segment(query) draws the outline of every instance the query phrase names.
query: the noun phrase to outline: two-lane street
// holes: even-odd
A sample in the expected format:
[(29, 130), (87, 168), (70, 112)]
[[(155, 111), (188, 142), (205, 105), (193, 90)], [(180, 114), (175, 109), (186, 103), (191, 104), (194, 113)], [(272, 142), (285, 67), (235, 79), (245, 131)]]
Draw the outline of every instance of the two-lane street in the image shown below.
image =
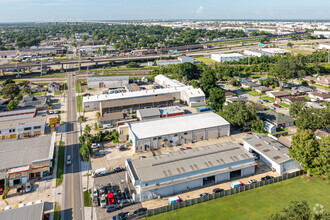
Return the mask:
[(65, 165), (64, 174), (63, 197), (63, 215), (63, 219), (83, 219), (83, 197), (80, 172), (80, 157), (78, 139), (78, 134), (79, 130), (76, 122), (77, 116), (76, 102), (74, 82), (73, 78), (72, 73), (68, 73), (68, 77), (67, 110), (67, 117), (66, 130), (67, 134), (66, 139), (65, 164), (67, 155), (71, 155), (72, 164), (68, 166)]

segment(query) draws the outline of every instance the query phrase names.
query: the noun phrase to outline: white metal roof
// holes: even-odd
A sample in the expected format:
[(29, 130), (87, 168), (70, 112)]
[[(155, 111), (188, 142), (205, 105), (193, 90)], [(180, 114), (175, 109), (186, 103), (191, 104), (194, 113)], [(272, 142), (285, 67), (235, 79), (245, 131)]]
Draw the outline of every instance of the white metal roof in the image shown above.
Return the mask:
[(113, 81), (122, 81), (126, 80), (129, 81), (129, 76), (103, 76), (99, 77), (89, 77), (87, 78), (87, 82), (96, 82)]
[(244, 57), (244, 55), (237, 53), (232, 53), (224, 54), (220, 53), (219, 56), (222, 57)]
[(175, 117), (171, 117), (163, 119), (159, 119), (150, 121), (134, 123), (129, 124), (131, 130), (135, 135), (137, 139), (141, 139), (160, 136), (168, 134), (182, 133), (183, 132), (201, 129), (231, 124), (217, 114), (212, 112), (206, 112), (204, 113), (192, 114)]

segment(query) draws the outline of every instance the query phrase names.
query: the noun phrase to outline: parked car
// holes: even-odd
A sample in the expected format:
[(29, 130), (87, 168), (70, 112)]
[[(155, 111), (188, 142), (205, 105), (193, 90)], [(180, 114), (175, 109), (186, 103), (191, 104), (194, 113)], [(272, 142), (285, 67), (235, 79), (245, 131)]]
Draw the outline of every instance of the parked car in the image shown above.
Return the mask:
[(117, 210), (119, 210), (119, 206), (115, 204), (111, 204), (106, 206), (106, 210), (109, 214), (109, 212), (113, 212)]
[(102, 128), (107, 129), (115, 127), (111, 124), (106, 124), (102, 126), (104, 127)]
[(125, 147), (121, 147), (120, 146), (119, 151), (124, 151), (128, 149)]
[(21, 208), (25, 206), (25, 204), (24, 203), (20, 203), (18, 206), (18, 208)]
[(12, 209), (11, 208), (11, 206), (8, 206), (4, 208), (4, 211)]
[(199, 197), (203, 197), (209, 195), (209, 193), (203, 193), (199, 195)]
[(92, 177), (94, 178), (100, 176), (106, 175), (107, 173), (106, 169), (105, 168), (101, 168), (96, 170), (92, 173)]
[(100, 202), (100, 206), (103, 208), (105, 208), (107, 204), (106, 201), (106, 196), (104, 193), (101, 197)]
[(93, 191), (92, 197), (98, 197), (99, 196), (99, 192), (98, 192), (97, 188), (93, 188), (93, 189), (92, 193)]
[(94, 196), (93, 199), (93, 206), (99, 206), (99, 198), (96, 196)]
[(95, 149), (100, 148), (100, 144), (94, 143), (93, 143), (91, 147), (93, 149)]
[(186, 147), (187, 148), (184, 150), (189, 150), (193, 148), (189, 147)]
[(118, 213), (115, 217), (114, 215), (112, 219), (115, 220), (126, 220), (129, 215), (129, 212), (124, 212), (126, 213), (122, 212), (120, 213)]
[(55, 109), (54, 112), (56, 114), (58, 114), (58, 109)]
[(54, 111), (53, 110), (49, 110), (48, 113), (50, 114), (54, 114)]
[(145, 156), (140, 156), (139, 159), (143, 159), (147, 157)]
[(106, 190), (104, 186), (101, 184), (98, 186), (99, 193), (101, 194), (105, 194), (106, 193), (105, 190)]
[(68, 166), (72, 164), (71, 157), (71, 155), (67, 155), (66, 165)]
[(184, 148), (180, 148), (180, 151), (184, 151), (186, 149)]
[(120, 200), (124, 200), (123, 199), (121, 191), (117, 191), (116, 196), (117, 202), (119, 203), (122, 201)]
[(267, 99), (263, 99), (264, 102), (268, 103), (269, 101)]
[(111, 204), (115, 204), (115, 200), (114, 197), (113, 192), (109, 192), (108, 195), (108, 204), (110, 205)]
[(126, 169), (119, 167), (115, 168), (114, 167), (114, 172), (116, 172), (116, 173), (124, 171)]
[(133, 214), (136, 215), (142, 215), (146, 213), (147, 209), (148, 208), (140, 208), (136, 210), (135, 210)]
[(248, 184), (256, 183), (259, 182), (259, 181), (255, 179), (252, 179), (248, 181)]
[(260, 100), (256, 101), (261, 104), (262, 104), (264, 103)]
[(278, 107), (276, 108), (280, 108), (280, 105), (274, 103), (273, 106)]
[(125, 187), (124, 191), (126, 199), (130, 199), (130, 193), (127, 187), (126, 189)]
[(112, 188), (110, 182), (107, 186), (107, 191), (108, 193), (112, 192)]
[(33, 205), (33, 202), (28, 202), (26, 206), (28, 206)]
[(219, 193), (223, 191), (224, 191), (224, 189), (216, 188), (214, 190), (213, 188), (213, 193)]
[(272, 179), (273, 177), (268, 175), (266, 176), (261, 178), (261, 181), (264, 181), (268, 179)]
[(129, 200), (122, 200), (120, 203), (120, 206), (123, 207), (121, 208), (126, 207), (132, 204)]

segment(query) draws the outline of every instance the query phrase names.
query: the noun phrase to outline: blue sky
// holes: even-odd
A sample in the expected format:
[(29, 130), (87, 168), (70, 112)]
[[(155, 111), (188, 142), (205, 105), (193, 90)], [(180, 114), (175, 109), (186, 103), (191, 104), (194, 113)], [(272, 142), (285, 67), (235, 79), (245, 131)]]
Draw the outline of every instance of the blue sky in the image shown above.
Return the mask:
[(330, 19), (330, 0), (161, 0), (80, 0), (0, 0), (0, 22), (23, 21), (46, 21), (71, 19), (94, 20), (118, 20), (141, 19)]

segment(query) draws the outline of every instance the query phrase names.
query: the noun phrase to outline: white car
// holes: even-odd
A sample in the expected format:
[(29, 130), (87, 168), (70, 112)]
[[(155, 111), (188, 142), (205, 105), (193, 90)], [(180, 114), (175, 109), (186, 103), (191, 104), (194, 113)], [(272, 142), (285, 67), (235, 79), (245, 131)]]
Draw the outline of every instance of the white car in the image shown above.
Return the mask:
[(28, 206), (33, 205), (33, 202), (28, 202), (26, 206)]
[(22, 203), (18, 205), (18, 208), (24, 207), (25, 205), (26, 204)]
[(248, 181), (248, 184), (256, 183), (259, 182), (259, 181), (255, 179), (252, 179)]
[(4, 208), (4, 211), (12, 209), (11, 208), (11, 206), (8, 206)]
[(43, 203), (42, 202), (42, 200), (38, 200), (34, 203), (37, 204)]
[(32, 191), (31, 190), (31, 186), (30, 182), (27, 182), (26, 185), (25, 191), (28, 192)]
[(49, 114), (53, 114), (55, 112), (53, 110), (49, 110)]
[(93, 149), (95, 149), (100, 148), (100, 144), (93, 143), (91, 147)]
[(54, 112), (56, 114), (58, 114), (58, 109), (55, 109)]
[(111, 124), (106, 124), (102, 126), (104, 127), (102, 128), (106, 129), (113, 128), (113, 125)]

